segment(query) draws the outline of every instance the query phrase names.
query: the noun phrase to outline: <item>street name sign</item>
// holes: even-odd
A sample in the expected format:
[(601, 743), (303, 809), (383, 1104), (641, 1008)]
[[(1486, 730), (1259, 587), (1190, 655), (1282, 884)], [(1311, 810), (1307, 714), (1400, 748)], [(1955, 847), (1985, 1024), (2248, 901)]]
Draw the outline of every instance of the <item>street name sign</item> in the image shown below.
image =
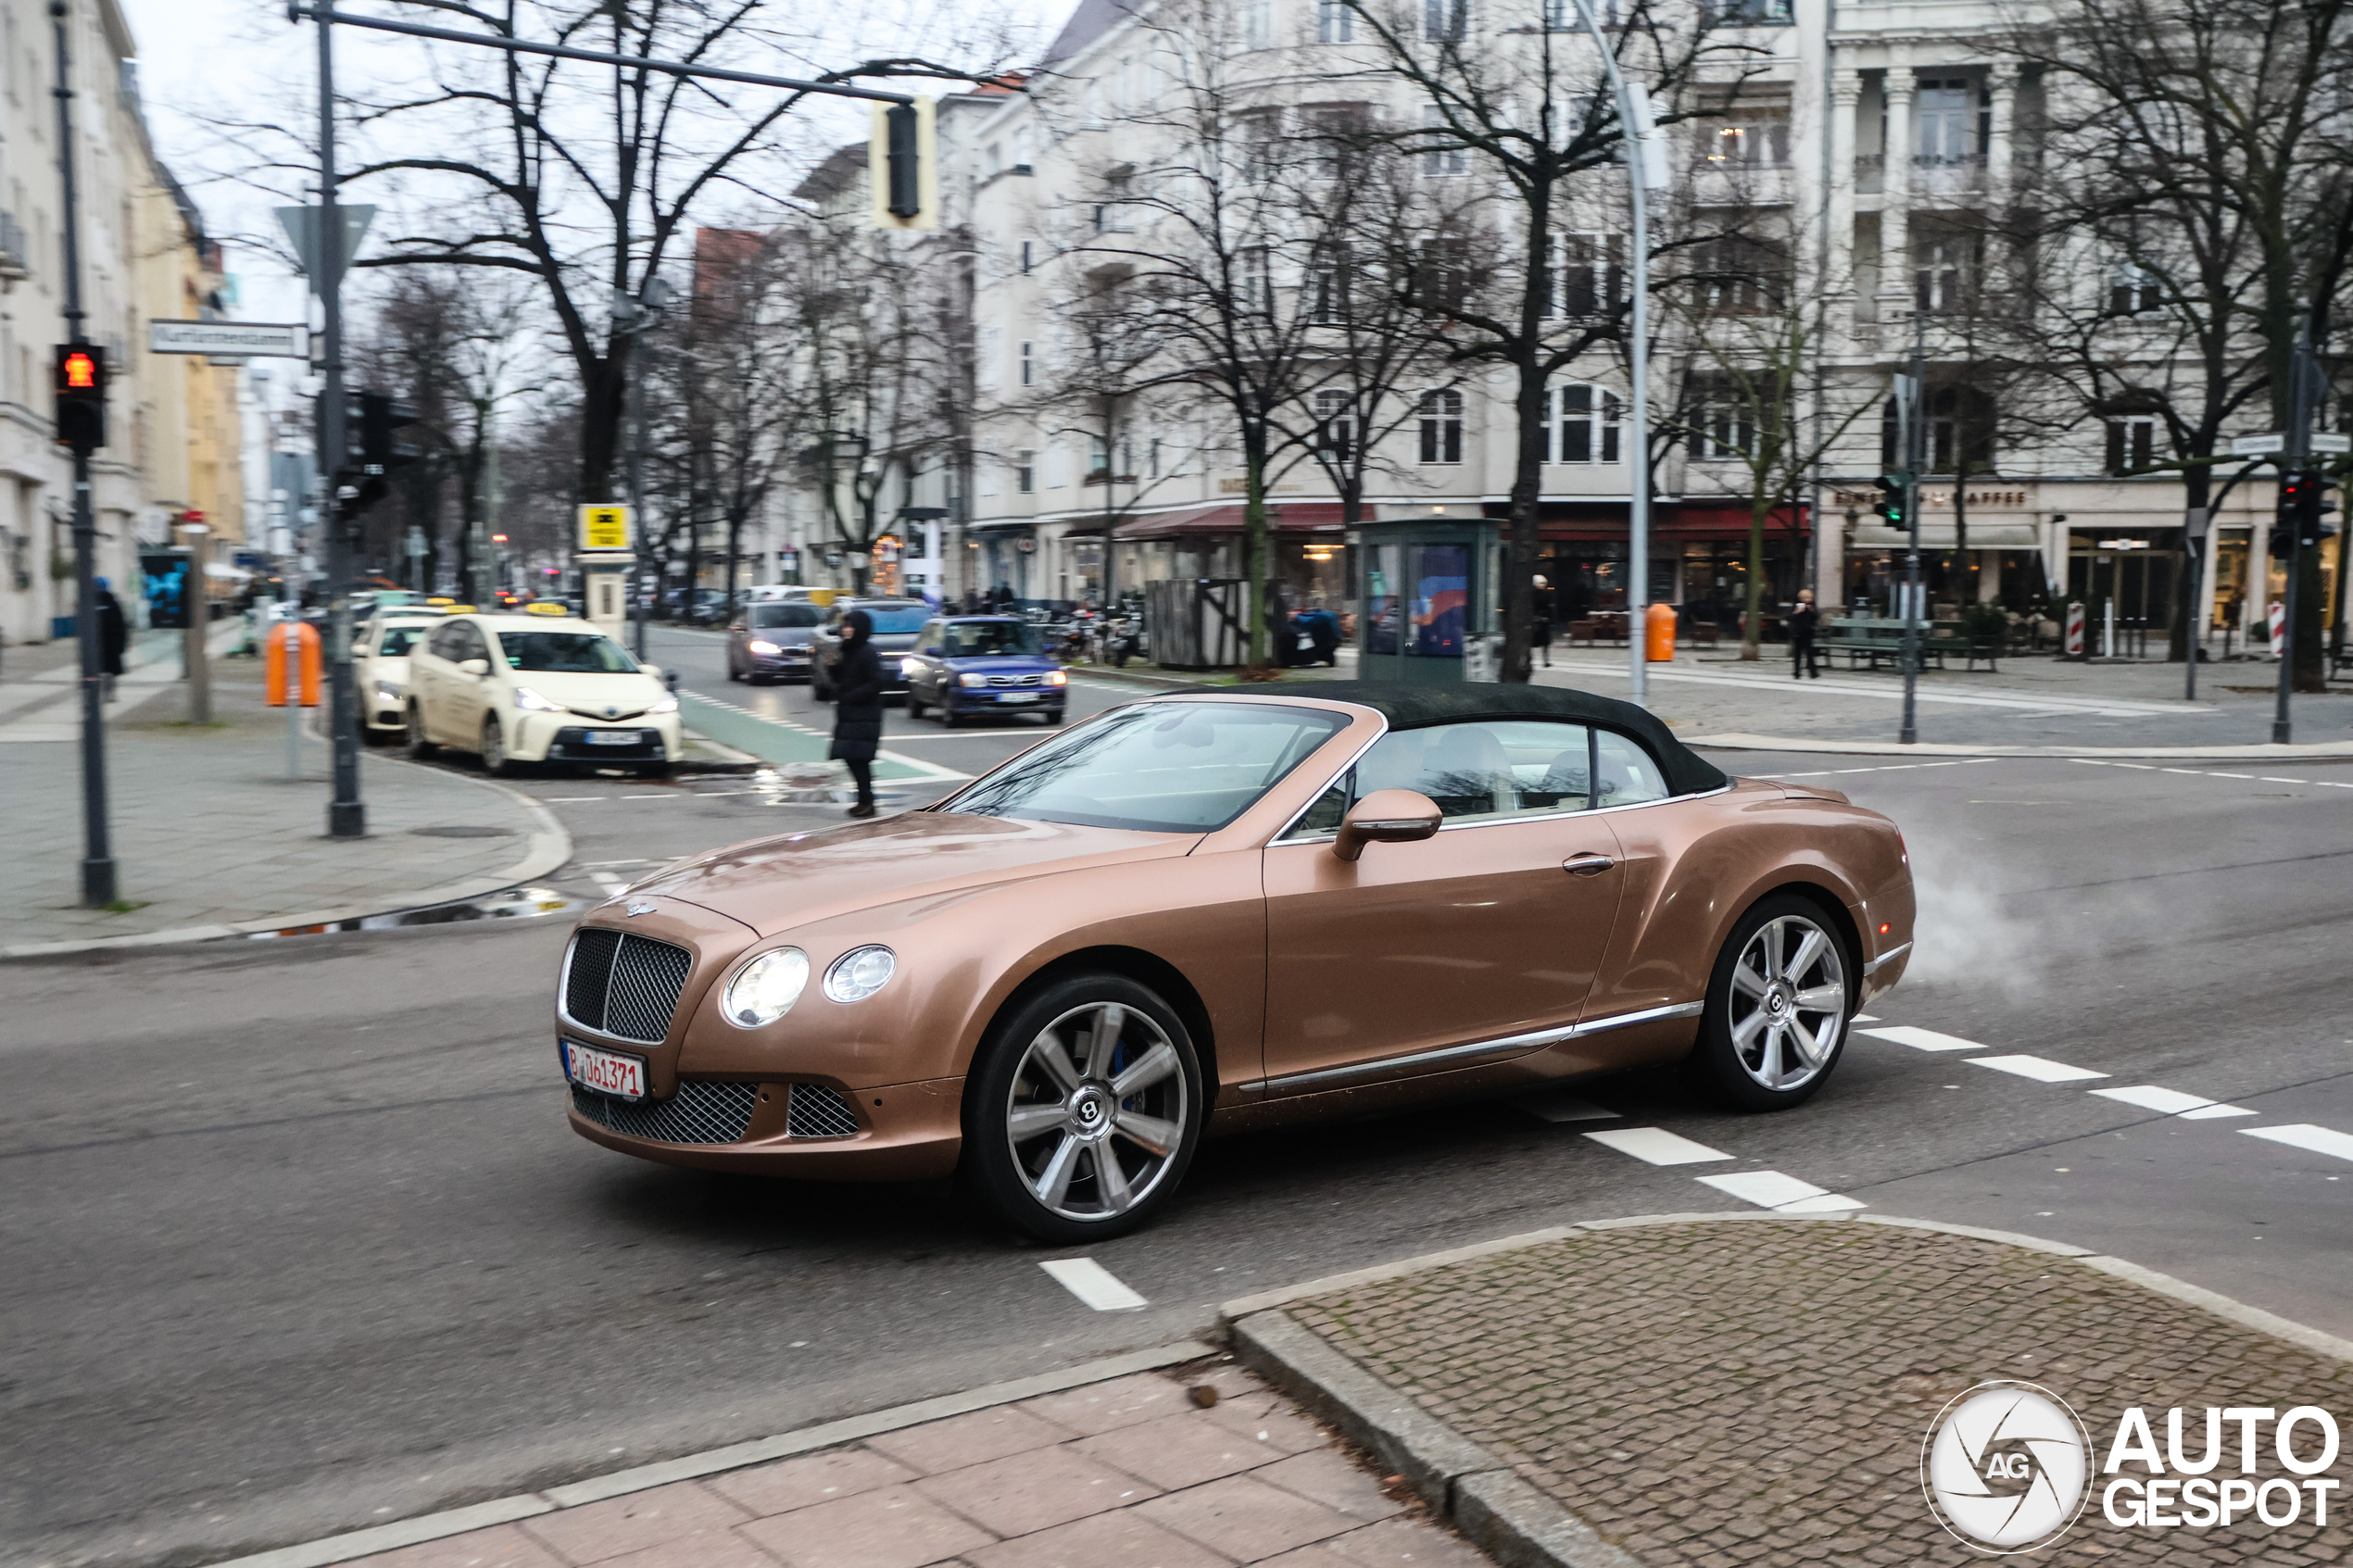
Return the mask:
[(149, 321), (151, 353), (202, 355), (235, 361), (253, 357), (308, 358), (308, 326), (219, 320), (157, 320)]
[(2283, 453), (2285, 448), (2285, 438), (2283, 433), (2275, 432), (2233, 438), (2230, 444), (2230, 454), (2234, 457), (2257, 457)]
[(2309, 443), (2311, 453), (2326, 455), (2343, 455), (2353, 454), (2353, 433), (2320, 432), (2311, 434)]
[(625, 551), (631, 549), (634, 520), (632, 508), (626, 505), (591, 504), (578, 508), (579, 548), (584, 551)]

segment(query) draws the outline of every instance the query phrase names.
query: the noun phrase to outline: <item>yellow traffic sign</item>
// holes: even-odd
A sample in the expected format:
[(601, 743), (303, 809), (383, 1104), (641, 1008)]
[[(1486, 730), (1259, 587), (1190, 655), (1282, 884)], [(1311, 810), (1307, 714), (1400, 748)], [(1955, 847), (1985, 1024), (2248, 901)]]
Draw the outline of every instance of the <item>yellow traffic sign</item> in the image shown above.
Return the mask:
[(626, 505), (589, 504), (578, 508), (579, 547), (585, 551), (632, 549), (634, 518), (632, 508)]

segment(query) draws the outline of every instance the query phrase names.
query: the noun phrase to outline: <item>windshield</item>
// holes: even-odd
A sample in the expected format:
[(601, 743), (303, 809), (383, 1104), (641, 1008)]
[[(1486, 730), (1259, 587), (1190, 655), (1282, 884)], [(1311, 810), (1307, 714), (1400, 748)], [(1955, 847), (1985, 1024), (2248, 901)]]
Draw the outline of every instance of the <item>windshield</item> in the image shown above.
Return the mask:
[(948, 658), (1042, 654), (1043, 645), (1037, 629), (1025, 622), (986, 621), (948, 622), (943, 629), (942, 654)]
[(522, 671), (555, 672), (629, 672), (639, 667), (618, 642), (597, 633), (500, 632), (496, 638), (510, 668)]
[(921, 629), (931, 614), (928, 607), (921, 604), (904, 605), (854, 605), (849, 608), (862, 610), (871, 618), (874, 633), (878, 635), (914, 633)]
[(430, 627), (420, 625), (386, 627), (382, 633), (376, 651), (379, 657), (407, 657), (414, 644), (424, 636)]
[(1155, 832), (1202, 833), (1227, 825), (1348, 721), (1340, 714), (1312, 709), (1227, 703), (1137, 704), (1036, 748), (975, 784), (949, 808), (959, 812)]
[(753, 606), (750, 612), (750, 625), (755, 628), (812, 628), (821, 624), (821, 615), (816, 607), (807, 604), (788, 603), (785, 604), (761, 604)]

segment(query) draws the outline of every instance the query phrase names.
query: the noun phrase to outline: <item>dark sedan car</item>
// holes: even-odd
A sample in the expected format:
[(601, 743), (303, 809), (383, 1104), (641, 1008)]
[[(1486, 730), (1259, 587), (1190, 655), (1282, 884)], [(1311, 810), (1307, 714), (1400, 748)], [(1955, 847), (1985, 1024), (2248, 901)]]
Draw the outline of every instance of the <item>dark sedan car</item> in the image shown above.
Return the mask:
[(915, 646), (917, 634), (932, 615), (929, 606), (920, 599), (884, 598), (837, 598), (812, 641), (812, 695), (819, 701), (831, 701), (834, 695), (829, 672), (839, 648), (839, 628), (842, 617), (851, 610), (864, 610), (873, 621), (873, 646), (880, 657), (886, 682), (886, 694), (902, 694), (908, 689), (901, 659)]
[(950, 728), (966, 716), (1039, 714), (1049, 725), (1061, 722), (1065, 708), (1068, 677), (1057, 660), (1046, 652), (1039, 631), (1026, 621), (1009, 617), (963, 616), (934, 619), (918, 634), (915, 647), (903, 660), (907, 673), (909, 717), (917, 719), (929, 709)]
[(756, 602), (746, 607), (742, 619), (730, 627), (727, 652), (729, 680), (763, 684), (777, 680), (811, 680), (812, 643), (824, 618), (824, 610), (813, 604), (802, 602)]

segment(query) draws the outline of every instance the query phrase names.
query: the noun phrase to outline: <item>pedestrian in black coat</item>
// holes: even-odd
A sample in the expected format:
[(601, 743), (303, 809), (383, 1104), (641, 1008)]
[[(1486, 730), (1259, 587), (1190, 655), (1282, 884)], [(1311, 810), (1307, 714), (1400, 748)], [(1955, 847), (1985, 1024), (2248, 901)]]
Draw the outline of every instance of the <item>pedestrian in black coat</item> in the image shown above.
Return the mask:
[(834, 661), (831, 677), (837, 714), (829, 758), (845, 761), (855, 783), (858, 799), (847, 813), (853, 818), (871, 818), (876, 814), (872, 784), (872, 763), (877, 752), (884, 723), (883, 702), (886, 678), (880, 657), (872, 646), (873, 623), (868, 612), (853, 609), (843, 617), (839, 649)]
[(95, 601), (105, 698), (111, 700), (114, 680), (124, 673), (129, 631), (126, 615), (120, 602), (111, 592), (108, 579), (101, 577), (95, 583)]

